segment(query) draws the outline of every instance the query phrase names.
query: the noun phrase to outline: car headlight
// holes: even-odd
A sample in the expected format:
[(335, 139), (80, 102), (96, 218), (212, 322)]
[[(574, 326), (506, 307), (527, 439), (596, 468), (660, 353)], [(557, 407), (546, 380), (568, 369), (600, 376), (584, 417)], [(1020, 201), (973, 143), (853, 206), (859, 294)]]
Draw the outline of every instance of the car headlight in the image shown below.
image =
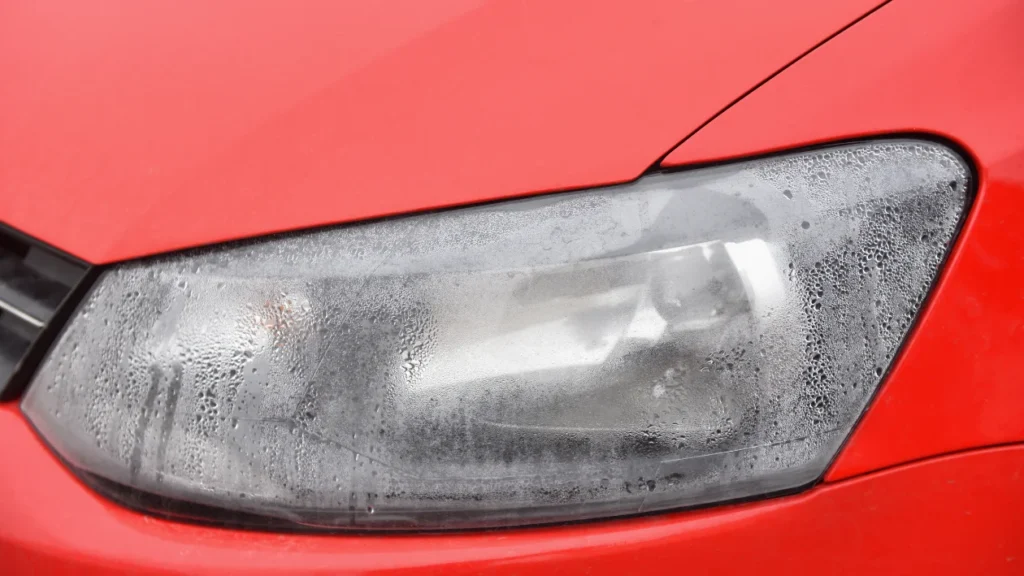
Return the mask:
[(683, 172), (646, 176), (635, 183), (294, 234), (127, 263), (106, 269), (69, 323), (33, 381), (22, 408), (45, 439), (83, 478), (118, 499), (165, 512), (257, 523), (276, 521), (328, 528), (454, 528), (538, 523), (662, 510), (799, 488), (818, 479), (866, 405), (912, 322), (948, 250), (968, 201), (969, 167), (949, 148), (926, 141), (889, 140), (845, 145)]

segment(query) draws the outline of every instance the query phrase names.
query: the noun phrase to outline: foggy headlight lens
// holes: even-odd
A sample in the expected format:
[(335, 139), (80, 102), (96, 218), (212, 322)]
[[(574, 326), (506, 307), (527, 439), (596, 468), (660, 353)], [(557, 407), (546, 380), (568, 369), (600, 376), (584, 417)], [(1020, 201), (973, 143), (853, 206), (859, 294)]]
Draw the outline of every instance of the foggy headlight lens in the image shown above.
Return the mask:
[(935, 143), (900, 140), (848, 145), (641, 179), (635, 183), (297, 234), (129, 263), (106, 270), (70, 322), (32, 383), (22, 408), (49, 443), (82, 476), (114, 497), (179, 513), (255, 522), (264, 519), (331, 528), (445, 528), (516, 525), (668, 509), (801, 487), (819, 477), (861, 413), (904, 337), (951, 243), (966, 204), (969, 170), (960, 156)]

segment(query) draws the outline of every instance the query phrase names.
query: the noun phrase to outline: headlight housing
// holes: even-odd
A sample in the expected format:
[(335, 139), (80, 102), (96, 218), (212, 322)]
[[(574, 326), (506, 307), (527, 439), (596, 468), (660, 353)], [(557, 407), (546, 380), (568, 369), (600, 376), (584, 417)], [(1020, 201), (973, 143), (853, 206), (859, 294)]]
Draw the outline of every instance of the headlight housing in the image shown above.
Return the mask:
[(962, 158), (944, 146), (925, 141), (893, 140), (845, 145), (683, 172), (648, 176), (628, 185), (554, 195), (290, 235), (127, 263), (104, 272), (53, 348), (24, 399), (23, 409), (45, 439), (82, 476), (115, 497), (158, 509), (259, 523), (270, 521), (326, 528), (457, 528), (550, 522), (660, 510), (799, 488), (818, 479), (863, 410), (897, 350), (939, 269), (966, 206), (970, 171)]

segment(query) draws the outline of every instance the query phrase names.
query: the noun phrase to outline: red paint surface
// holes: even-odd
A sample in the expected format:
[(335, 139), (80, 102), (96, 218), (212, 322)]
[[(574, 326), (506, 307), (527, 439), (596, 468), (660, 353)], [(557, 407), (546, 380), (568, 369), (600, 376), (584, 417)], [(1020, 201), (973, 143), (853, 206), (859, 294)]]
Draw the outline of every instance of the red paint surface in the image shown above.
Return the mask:
[(802, 495), (716, 509), (573, 526), (470, 534), (373, 537), (345, 535), (321, 536), (243, 532), (174, 523), (146, 517), (111, 504), (82, 485), (42, 445), (12, 405), (0, 407), (0, 430), (6, 462), (19, 462), (0, 473), (0, 552), (5, 574), (104, 573), (264, 574), (368, 572), (414, 574), (570, 574), (613, 575), (667, 572), (674, 567), (695, 574), (1019, 574), (1024, 568), (1024, 515), (1010, 512), (1024, 510), (1024, 446), (991, 449), (937, 459), (814, 489)]
[(703, 162), (837, 139), (898, 131), (926, 131), (959, 142), (974, 157), (982, 181), (975, 205), (931, 302), (885, 384), (826, 479), (837, 480), (888, 466), (954, 450), (1024, 440), (1024, 34), (1024, 3), (1014, 0), (990, 0), (966, 3), (955, 0), (899, 0), (887, 5), (798, 62), (722, 114), (665, 158), (665, 164)]
[[(96, 263), (230, 238), (553, 189), (628, 180), (737, 95), (871, 5), (794, 1), (792, 6), (703, 2), (597, 6), (584, 12), (553, 3), (473, 2), (391, 6), (284, 8), (195, 4), (163, 7), (109, 4), (52, 8), (6, 4), (0, 14), (0, 219)], [(1024, 446), (1018, 445), (902, 463), (965, 448), (1024, 440), (1024, 155), (1023, 5), (1012, 1), (895, 0), (786, 70), (711, 122), (669, 156), (668, 164), (699, 162), (890, 131), (924, 131), (952, 138), (972, 154), (983, 179), (978, 200), (931, 303), (883, 389), (822, 486), (797, 496), (698, 511), (555, 528), (425, 536), (305, 536), (234, 531), (161, 521), (120, 508), (81, 485), (42, 445), (11, 403), (0, 408), (0, 571), (6, 574), (403, 572), (408, 574), (657, 573), (676, 568), (696, 573), (825, 574), (903, 573), (1016, 574), (1024, 571)]]
[(820, 41), (879, 4), (881, 0), (676, 1), (423, 0), (274, 2), (188, 0), (183, 2), (12, 0), (0, 6), (0, 220), (91, 262), (101, 263), (242, 237), (551, 190), (632, 180), (722, 107)]

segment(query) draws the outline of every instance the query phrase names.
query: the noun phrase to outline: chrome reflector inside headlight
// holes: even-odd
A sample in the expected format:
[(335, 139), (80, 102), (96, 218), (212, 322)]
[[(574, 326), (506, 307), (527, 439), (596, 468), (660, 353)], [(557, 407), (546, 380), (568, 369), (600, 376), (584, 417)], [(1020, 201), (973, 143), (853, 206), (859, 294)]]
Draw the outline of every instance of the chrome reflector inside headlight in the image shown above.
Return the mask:
[(819, 477), (862, 412), (913, 321), (956, 231), (967, 201), (969, 169), (958, 155), (936, 143), (902, 140), (854, 144), (645, 178), (634, 183), (298, 234), (127, 263), (104, 272), (38, 373), (22, 408), (68, 464), (122, 498), (143, 493), (212, 509), (331, 528), (448, 528), (526, 524), (661, 510), (802, 487)]

